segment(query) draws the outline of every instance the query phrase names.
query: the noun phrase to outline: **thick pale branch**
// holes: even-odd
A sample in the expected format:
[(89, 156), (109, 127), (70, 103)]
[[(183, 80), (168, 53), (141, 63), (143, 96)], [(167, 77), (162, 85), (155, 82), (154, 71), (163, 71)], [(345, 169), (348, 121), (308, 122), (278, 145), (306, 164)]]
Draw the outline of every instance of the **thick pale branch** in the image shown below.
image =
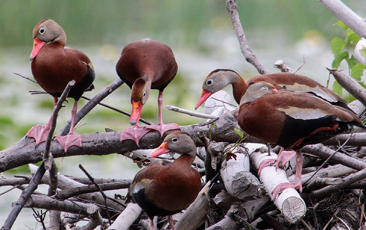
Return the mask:
[(366, 22), (353, 11), (345, 5), (342, 1), (338, 0), (317, 0), (322, 4), (334, 15), (340, 20), (343, 22), (361, 37), (366, 37)]
[[(117, 153), (124, 154), (137, 149), (147, 149), (156, 148), (161, 143), (163, 139), (158, 132), (154, 131), (150, 132), (141, 139), (139, 148), (133, 140), (119, 141), (120, 132), (93, 133), (91, 134), (82, 135), (82, 147), (71, 146), (68, 150), (67, 154), (65, 154), (62, 147), (56, 141), (52, 141), (51, 150), (54, 158), (75, 156), (78, 155), (105, 155), (113, 153)], [(19, 166), (31, 163), (36, 163), (43, 160), (42, 159), (44, 144), (42, 143), (36, 147), (34, 139), (25, 137), (11, 147), (0, 152), (0, 172), (2, 172)], [(201, 130), (205, 135), (210, 136), (210, 132), (213, 140), (220, 142), (236, 142), (240, 137), (233, 130), (234, 127), (239, 128), (236, 119), (229, 113), (224, 113), (217, 121), (215, 126), (211, 128), (210, 124), (202, 125), (180, 126), (181, 130), (191, 135), (192, 137), (197, 136)], [(252, 137), (248, 137), (244, 140), (247, 142), (260, 142), (259, 139)], [(202, 144), (194, 137), (197, 146), (202, 146)]]

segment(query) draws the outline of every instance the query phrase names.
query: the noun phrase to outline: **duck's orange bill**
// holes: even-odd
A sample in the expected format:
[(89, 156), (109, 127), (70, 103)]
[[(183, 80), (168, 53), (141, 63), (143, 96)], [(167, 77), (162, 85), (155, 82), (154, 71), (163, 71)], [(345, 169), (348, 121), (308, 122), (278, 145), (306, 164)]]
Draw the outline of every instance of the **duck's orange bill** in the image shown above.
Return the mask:
[(171, 151), (167, 146), (167, 142), (163, 142), (159, 147), (150, 154), (150, 158), (158, 157), (159, 156), (163, 154), (171, 152)]
[(130, 117), (129, 123), (132, 125), (136, 125), (138, 122), (140, 118), (142, 109), (142, 105), (141, 101), (135, 102), (137, 101), (131, 101), (132, 105), (132, 111)]
[(273, 92), (277, 92), (278, 91), (275, 87), (273, 90)]
[(204, 89), (203, 88), (201, 95), (201, 96), (195, 107), (195, 109), (196, 109), (204, 103), (213, 93), (211, 92), (209, 92)]
[(46, 43), (47, 42), (42, 41), (37, 38), (35, 38), (33, 43), (33, 47), (30, 57), (31, 62), (37, 55), (41, 49)]

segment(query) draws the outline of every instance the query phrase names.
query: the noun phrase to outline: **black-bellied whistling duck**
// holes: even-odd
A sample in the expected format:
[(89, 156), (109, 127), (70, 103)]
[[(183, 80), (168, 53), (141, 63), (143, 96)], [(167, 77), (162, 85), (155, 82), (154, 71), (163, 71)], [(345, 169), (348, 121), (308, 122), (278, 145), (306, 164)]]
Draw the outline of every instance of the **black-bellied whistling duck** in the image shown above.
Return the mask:
[(240, 104), (240, 100), (248, 85), (252, 82), (264, 81), (272, 84), (277, 89), (285, 89), (290, 91), (310, 93), (332, 104), (349, 109), (345, 100), (332, 91), (312, 79), (311, 78), (293, 73), (277, 73), (264, 75), (260, 75), (252, 77), (245, 82), (243, 78), (235, 71), (228, 69), (218, 69), (211, 72), (204, 81), (202, 88), (203, 88), (201, 96), (195, 108), (197, 109), (208, 98), (214, 93), (222, 89), (231, 83), (233, 90), (233, 95), (237, 103)]
[(128, 192), (134, 202), (138, 204), (147, 214), (151, 221), (150, 229), (155, 229), (153, 222), (154, 216), (165, 216), (169, 215), (168, 219), (172, 229), (175, 229), (171, 215), (175, 214), (188, 207), (196, 198), (200, 190), (201, 183), (198, 171), (191, 167), (196, 155), (196, 147), (191, 137), (187, 134), (181, 131), (177, 131), (167, 135), (163, 142), (156, 150), (151, 153), (150, 157), (156, 157), (165, 153), (174, 152), (182, 155), (172, 163), (164, 161), (156, 161), (151, 164), (137, 173)]
[[(138, 145), (139, 139), (152, 129), (158, 130), (162, 136), (166, 130), (179, 130), (179, 126), (176, 124), (163, 124), (162, 117), (163, 91), (168, 84), (172, 81), (176, 74), (178, 67), (174, 57), (174, 55), (170, 47), (158, 41), (155, 41), (147, 38), (130, 43), (124, 47), (119, 60), (117, 63), (116, 68), (118, 76), (131, 88), (131, 96), (132, 110), (129, 122), (135, 127), (126, 129), (121, 132), (120, 140), (130, 139), (134, 140)], [(149, 125), (145, 127), (139, 127), (137, 124), (140, 118), (142, 108), (148, 98), (150, 93), (150, 89), (158, 89), (159, 91), (158, 103), (159, 111), (159, 120), (157, 125)]]
[[(94, 87), (92, 83), (95, 77), (93, 66), (87, 56), (80, 51), (69, 48), (65, 48), (66, 40), (66, 35), (64, 31), (56, 22), (51, 19), (45, 19), (38, 23), (33, 30), (33, 36), (34, 42), (32, 52), (30, 56), (32, 72), (35, 79), (40, 86), (48, 93), (54, 97), (54, 104), (56, 105), (58, 99), (64, 90), (69, 81), (75, 80), (75, 85), (67, 96), (75, 99), (72, 111), (71, 126), (68, 136), (56, 136), (57, 141), (63, 146), (65, 153), (69, 147), (73, 145), (81, 147), (81, 135), (74, 133), (74, 123), (77, 110), (77, 103), (85, 90), (90, 90)], [(37, 125), (28, 131), (27, 136), (35, 138), (37, 145), (47, 139), (51, 123), (52, 116), (48, 123), (44, 126)]]
[[(252, 82), (248, 86), (246, 91), (241, 100), (238, 118), (238, 122), (241, 128), (248, 134), (259, 138), (268, 143), (279, 145), (285, 149), (291, 149), (296, 151), (297, 159), (295, 180), (294, 184), (284, 183), (277, 186), (273, 191), (274, 199), (284, 189), (290, 187), (301, 189), (302, 154), (300, 150), (304, 145), (318, 143), (326, 140), (340, 133), (365, 132), (366, 128), (354, 113), (342, 107), (335, 106), (317, 97), (307, 93), (297, 92), (292, 92), (285, 90), (278, 90), (271, 84), (267, 82)], [(289, 151), (282, 151), (279, 155), (277, 161), (282, 161), (283, 165), (294, 155)]]

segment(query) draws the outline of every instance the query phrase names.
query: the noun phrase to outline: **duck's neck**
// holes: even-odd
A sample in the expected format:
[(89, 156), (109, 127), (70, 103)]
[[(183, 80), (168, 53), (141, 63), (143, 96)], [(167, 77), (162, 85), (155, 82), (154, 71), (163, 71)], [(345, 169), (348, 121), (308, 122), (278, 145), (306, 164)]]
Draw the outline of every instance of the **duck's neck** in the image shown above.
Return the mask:
[(241, 76), (235, 72), (229, 71), (227, 74), (228, 79), (230, 83), (231, 84), (232, 84), (233, 91), (233, 95), (235, 99), (238, 104), (240, 103), (240, 100), (243, 94), (246, 89), (247, 85), (243, 78), (241, 78)]
[(173, 162), (171, 166), (174, 167), (184, 168), (182, 166), (191, 168), (192, 162), (193, 164), (195, 157), (195, 153), (194, 155), (188, 154), (184, 154), (182, 155)]

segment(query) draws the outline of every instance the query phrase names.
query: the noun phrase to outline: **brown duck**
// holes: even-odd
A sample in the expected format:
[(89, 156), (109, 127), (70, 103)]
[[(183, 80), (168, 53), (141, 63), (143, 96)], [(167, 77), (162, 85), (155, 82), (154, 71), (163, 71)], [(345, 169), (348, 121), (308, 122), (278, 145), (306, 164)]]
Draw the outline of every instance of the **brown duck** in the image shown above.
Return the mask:
[[(34, 40), (32, 52), (30, 56), (32, 73), (38, 84), (48, 93), (54, 97), (54, 104), (56, 105), (58, 98), (62, 93), (69, 81), (75, 80), (75, 85), (68, 94), (68, 97), (74, 98), (75, 102), (72, 110), (71, 127), (68, 136), (56, 136), (57, 141), (63, 146), (65, 153), (69, 147), (73, 145), (81, 147), (81, 138), (79, 134), (74, 133), (74, 126), (77, 109), (77, 103), (85, 90), (90, 90), (94, 87), (92, 83), (95, 77), (93, 66), (87, 56), (80, 51), (65, 47), (66, 41), (66, 35), (64, 31), (56, 22), (51, 19), (45, 19), (38, 23), (33, 30), (33, 38)], [(37, 145), (46, 140), (50, 128), (52, 116), (48, 123), (44, 126), (37, 125), (29, 130), (26, 136), (35, 138)]]

